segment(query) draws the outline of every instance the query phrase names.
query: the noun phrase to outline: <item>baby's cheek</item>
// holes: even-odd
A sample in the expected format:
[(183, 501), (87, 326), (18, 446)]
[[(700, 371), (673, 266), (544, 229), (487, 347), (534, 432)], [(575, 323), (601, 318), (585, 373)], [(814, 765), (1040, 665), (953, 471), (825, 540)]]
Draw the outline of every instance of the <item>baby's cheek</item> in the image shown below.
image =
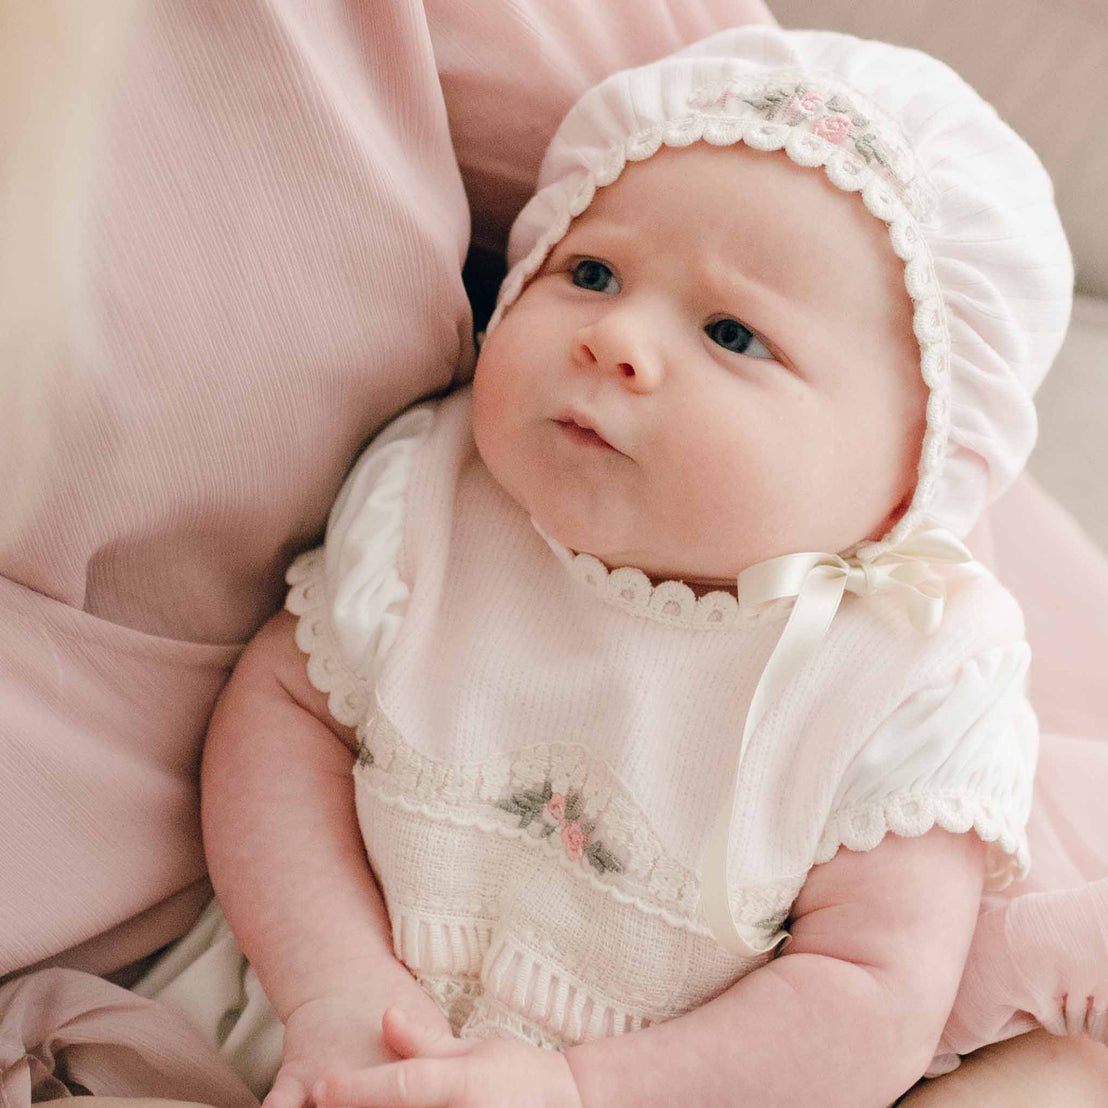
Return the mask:
[(728, 443), (719, 444), (706, 436), (702, 438), (692, 437), (683, 450), (673, 452), (663, 469), (664, 477), (655, 487), (664, 499), (664, 516), (675, 533), (703, 537), (719, 531), (745, 525), (750, 512), (765, 512), (769, 501), (765, 469), (751, 454)]
[(482, 373), (480, 367), (474, 377), (473, 409), (472, 416), (474, 437), (478, 452), (488, 467), (496, 474), (502, 465), (501, 456), (504, 452), (507, 439), (506, 417), (512, 406), (512, 399), (505, 385), (497, 379), (491, 365), (486, 362), (486, 372)]

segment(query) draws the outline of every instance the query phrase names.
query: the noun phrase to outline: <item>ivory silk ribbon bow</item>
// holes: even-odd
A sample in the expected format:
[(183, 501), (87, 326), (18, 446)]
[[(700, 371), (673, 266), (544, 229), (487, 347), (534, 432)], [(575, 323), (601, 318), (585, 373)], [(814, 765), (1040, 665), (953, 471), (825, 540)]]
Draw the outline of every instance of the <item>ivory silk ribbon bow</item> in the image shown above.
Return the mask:
[(765, 953), (789, 936), (782, 929), (767, 938), (764, 932), (733, 919), (728, 897), (728, 847), (736, 814), (739, 773), (745, 751), (767, 707), (776, 700), (814, 652), (825, 635), (846, 591), (862, 596), (895, 592), (904, 598), (912, 624), (923, 633), (932, 634), (941, 622), (945, 597), (945, 581), (931, 570), (931, 563), (954, 564), (973, 562), (972, 554), (951, 532), (935, 527), (915, 532), (899, 545), (868, 562), (822, 553), (798, 553), (771, 559), (745, 569), (738, 577), (739, 608), (748, 609), (775, 599), (796, 596), (795, 604), (778, 642), (759, 679), (749, 709), (742, 736), (704, 855), (701, 895), (702, 910), (715, 939), (728, 951), (744, 957)]

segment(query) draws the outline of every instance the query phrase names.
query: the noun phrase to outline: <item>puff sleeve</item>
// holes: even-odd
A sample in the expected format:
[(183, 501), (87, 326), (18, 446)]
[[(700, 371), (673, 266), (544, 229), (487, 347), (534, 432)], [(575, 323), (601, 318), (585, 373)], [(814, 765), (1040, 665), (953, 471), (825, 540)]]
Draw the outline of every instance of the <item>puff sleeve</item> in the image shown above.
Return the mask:
[(328, 707), (335, 720), (352, 727), (361, 722), (372, 702), (376, 674), (402, 623), (411, 592), (396, 568), (403, 532), (406, 491), (416, 455), (431, 431), (437, 405), (429, 402), (410, 409), (388, 425), (368, 446), (352, 468), (330, 512), (324, 545), (300, 555), (290, 566), (285, 577), (291, 587), (284, 607), (298, 617), (296, 643), (308, 657), (308, 676), (314, 688), (329, 694)]
[(990, 649), (964, 660), (949, 679), (923, 686), (906, 697), (873, 732), (852, 760), (838, 787), (817, 853), (816, 863), (829, 861), (841, 845), (858, 852), (873, 849), (889, 832), (907, 837), (922, 835), (936, 825), (957, 833), (973, 830), (987, 845), (987, 887), (997, 889), (1026, 874), (1030, 864), (1026, 831), (1038, 745), (1038, 722), (1025, 694), (1025, 679), (1030, 656), (1028, 644), (1022, 640)]

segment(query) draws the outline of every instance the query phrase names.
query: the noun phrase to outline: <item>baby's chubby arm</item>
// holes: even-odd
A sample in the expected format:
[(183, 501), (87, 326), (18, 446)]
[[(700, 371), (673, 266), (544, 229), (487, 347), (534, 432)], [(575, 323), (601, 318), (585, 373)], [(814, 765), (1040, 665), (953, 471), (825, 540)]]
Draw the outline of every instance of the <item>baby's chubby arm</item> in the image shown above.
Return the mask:
[(439, 1009), (393, 954), (387, 912), (368, 864), (356, 818), (352, 772), (357, 743), (354, 730), (337, 723), (328, 711), (327, 698), (308, 682), (305, 657), (294, 642), (295, 617), (281, 611), (250, 641), (217, 705), (205, 744), (202, 769), (202, 812), (205, 849), (212, 881), (227, 919), (285, 1027), (284, 1061), (266, 1108), (295, 1108), (305, 1101), (313, 1079), (322, 1072), (370, 1066), (397, 1059), (381, 1036), (381, 1014), (394, 1004), (425, 1024), (448, 1026)]
[(753, 1105), (788, 1108), (810, 1103), (847, 1108), (884, 1108), (914, 1082), (927, 1067), (953, 1002), (974, 927), (983, 883), (984, 848), (973, 833), (956, 835), (937, 828), (916, 839), (888, 835), (878, 847), (864, 854), (842, 849), (829, 863), (813, 868), (794, 908), (793, 937), (783, 954), (696, 1011), (631, 1034), (588, 1042), (565, 1051), (585, 1108), (653, 1108), (680, 1103), (690, 1108)]

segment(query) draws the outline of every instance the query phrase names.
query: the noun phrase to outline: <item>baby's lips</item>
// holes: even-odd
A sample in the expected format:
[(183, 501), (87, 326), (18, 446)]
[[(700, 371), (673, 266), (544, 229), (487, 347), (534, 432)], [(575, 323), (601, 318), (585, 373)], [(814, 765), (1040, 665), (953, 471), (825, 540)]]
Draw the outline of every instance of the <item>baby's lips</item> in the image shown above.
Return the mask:
[[(576, 409), (568, 409), (556, 418), (556, 422), (568, 428), (575, 427), (581, 431), (590, 432), (593, 438), (606, 447), (619, 453), (624, 453), (607, 436), (600, 427), (598, 421)], [(582, 441), (587, 441), (586, 437), (582, 437)]]

